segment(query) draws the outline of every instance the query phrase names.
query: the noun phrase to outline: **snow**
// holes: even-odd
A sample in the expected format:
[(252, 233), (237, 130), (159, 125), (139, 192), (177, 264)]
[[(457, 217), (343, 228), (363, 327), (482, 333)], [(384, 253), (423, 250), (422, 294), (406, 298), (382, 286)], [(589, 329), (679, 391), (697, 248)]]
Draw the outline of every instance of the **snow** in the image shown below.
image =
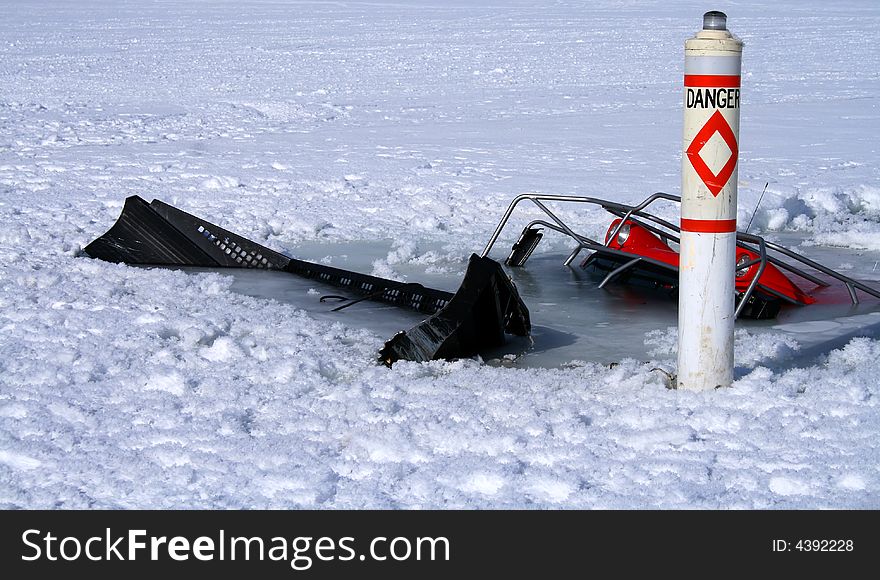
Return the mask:
[[(751, 230), (833, 256), (853, 276), (871, 279), (880, 256), (880, 170), (877, 165), (880, 11), (874, 2), (684, 3), (564, 0), (547, 6), (526, 2), (280, 2), (267, 0), (134, 2), (44, 0), (6, 5), (0, 32), (0, 507), (237, 508), (877, 508), (880, 504), (879, 341), (858, 337), (803, 365), (797, 333), (737, 331), (737, 380), (732, 389), (708, 393), (670, 391), (666, 374), (674, 370), (675, 332), (661, 327), (645, 337), (652, 360), (627, 358), (612, 366), (574, 360), (554, 368), (511, 368), (475, 360), (377, 366), (373, 360), (385, 337), (283, 304), (234, 292), (229, 275), (134, 268), (76, 257), (81, 248), (113, 224), (127, 195), (159, 198), (293, 256), (308, 242), (346, 246), (393, 241), (373, 271), (402, 278), (414, 265), (456, 278), (470, 252), (481, 250), (510, 199), (523, 191), (591, 195), (632, 202), (656, 190), (679, 191), (682, 47), (706, 8), (727, 10), (731, 28), (745, 40), (739, 224), (747, 223), (766, 184)], [(598, 238), (609, 224), (603, 211), (568, 208), (559, 212)], [(537, 252), (565, 252), (565, 241), (548, 236)]]

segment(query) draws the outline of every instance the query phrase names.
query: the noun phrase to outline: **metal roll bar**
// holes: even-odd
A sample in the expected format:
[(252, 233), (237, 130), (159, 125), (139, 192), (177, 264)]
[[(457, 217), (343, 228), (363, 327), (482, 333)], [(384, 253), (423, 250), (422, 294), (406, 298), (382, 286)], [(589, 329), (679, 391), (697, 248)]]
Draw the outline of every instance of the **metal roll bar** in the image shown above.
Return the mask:
[[(665, 242), (672, 241), (680, 244), (680, 227), (644, 210), (656, 201), (663, 200), (681, 203), (681, 197), (663, 192), (655, 192), (635, 206), (592, 197), (562, 195), (520, 194), (512, 200), (483, 250), (481, 257), (488, 255), (519, 203), (526, 200), (535, 204), (553, 223), (538, 219), (530, 221), (526, 229), (539, 226), (567, 235), (578, 243), (563, 263), (568, 267), (583, 249), (613, 254), (629, 260), (609, 273), (598, 286), (601, 288), (625, 271), (641, 263), (647, 263), (673, 271), (679, 269), (666, 263), (613, 248), (609, 245), (627, 221), (633, 222), (659, 236)], [(736, 232), (737, 246), (757, 253), (760, 257), (736, 266), (737, 271), (759, 264), (758, 271), (743, 294), (735, 312), (737, 318), (756, 288), (789, 302), (795, 302), (790, 298), (757, 282), (769, 263), (818, 286), (829, 286), (827, 282), (789, 263), (768, 254), (768, 249), (833, 278), (845, 284), (853, 304), (859, 303), (856, 289), (880, 299), (880, 292), (868, 286), (786, 248), (753, 234)], [(602, 244), (577, 233), (542, 202), (579, 203), (597, 205), (621, 219)]]

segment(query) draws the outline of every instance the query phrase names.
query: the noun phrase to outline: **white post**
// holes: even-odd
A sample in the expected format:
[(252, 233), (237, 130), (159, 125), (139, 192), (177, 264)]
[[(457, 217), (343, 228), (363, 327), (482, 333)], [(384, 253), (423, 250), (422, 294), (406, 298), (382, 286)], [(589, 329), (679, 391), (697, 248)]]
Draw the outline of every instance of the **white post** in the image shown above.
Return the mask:
[(734, 331), (737, 177), (740, 105), (740, 83), (742, 42), (726, 30), (726, 14), (714, 11), (704, 14), (703, 29), (685, 43), (685, 67), (684, 152), (682, 162), (682, 186), (679, 291), (679, 340), (677, 384), (679, 389), (704, 390), (730, 386), (733, 380), (733, 341)]

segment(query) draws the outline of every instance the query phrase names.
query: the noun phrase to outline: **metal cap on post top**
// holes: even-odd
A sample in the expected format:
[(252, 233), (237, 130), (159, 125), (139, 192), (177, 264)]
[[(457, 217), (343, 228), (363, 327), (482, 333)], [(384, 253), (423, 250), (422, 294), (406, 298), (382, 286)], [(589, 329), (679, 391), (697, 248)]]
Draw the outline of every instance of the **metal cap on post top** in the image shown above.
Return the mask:
[(703, 19), (703, 30), (716, 30), (727, 31), (726, 23), (727, 21), (727, 16), (725, 13), (718, 11), (709, 11), (704, 14)]

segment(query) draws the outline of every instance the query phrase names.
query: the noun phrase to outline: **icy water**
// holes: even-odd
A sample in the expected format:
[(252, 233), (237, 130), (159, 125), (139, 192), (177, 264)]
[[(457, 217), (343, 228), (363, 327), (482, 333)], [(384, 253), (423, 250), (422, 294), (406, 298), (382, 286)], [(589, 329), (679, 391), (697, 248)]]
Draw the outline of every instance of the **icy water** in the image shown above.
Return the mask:
[[(677, 324), (676, 298), (622, 284), (611, 284), (602, 289), (597, 288), (600, 279), (579, 267), (580, 258), (570, 268), (563, 265), (566, 254), (546, 253), (533, 256), (522, 268), (506, 268), (529, 309), (532, 323), (531, 339), (511, 337), (504, 346), (481, 353), (482, 358), (491, 364), (520, 367), (559, 367), (575, 361), (615, 363), (624, 359), (649, 360), (656, 345), (645, 337), (653, 331), (664, 331)], [(853, 305), (844, 286), (830, 279), (831, 287), (813, 290), (820, 303), (806, 307), (784, 308), (775, 320), (741, 320), (737, 326), (755, 332), (772, 332), (790, 335), (802, 346), (796, 361), (807, 362), (857, 336), (880, 336), (880, 306), (876, 300), (859, 292), (860, 304)], [(230, 290), (246, 295), (283, 302), (305, 310), (317, 319), (367, 329), (385, 338), (415, 326), (424, 318), (421, 314), (366, 300), (337, 313), (332, 310), (341, 304), (332, 298), (323, 302), (321, 298), (343, 294), (339, 289), (284, 273), (247, 270), (222, 271), (235, 277)], [(306, 243), (296, 247), (296, 257), (369, 274), (389, 256), (393, 243), (388, 241), (334, 244)], [(410, 262), (395, 265), (395, 273), (428, 286), (455, 292), (462, 278), (465, 265), (452, 262), (445, 273)], [(813, 258), (835, 267), (845, 264), (847, 275), (869, 278), (871, 264), (856, 252), (814, 247), (800, 249)], [(795, 245), (802, 240), (788, 234), (780, 242)], [(501, 251), (496, 249), (494, 258), (502, 260)]]

